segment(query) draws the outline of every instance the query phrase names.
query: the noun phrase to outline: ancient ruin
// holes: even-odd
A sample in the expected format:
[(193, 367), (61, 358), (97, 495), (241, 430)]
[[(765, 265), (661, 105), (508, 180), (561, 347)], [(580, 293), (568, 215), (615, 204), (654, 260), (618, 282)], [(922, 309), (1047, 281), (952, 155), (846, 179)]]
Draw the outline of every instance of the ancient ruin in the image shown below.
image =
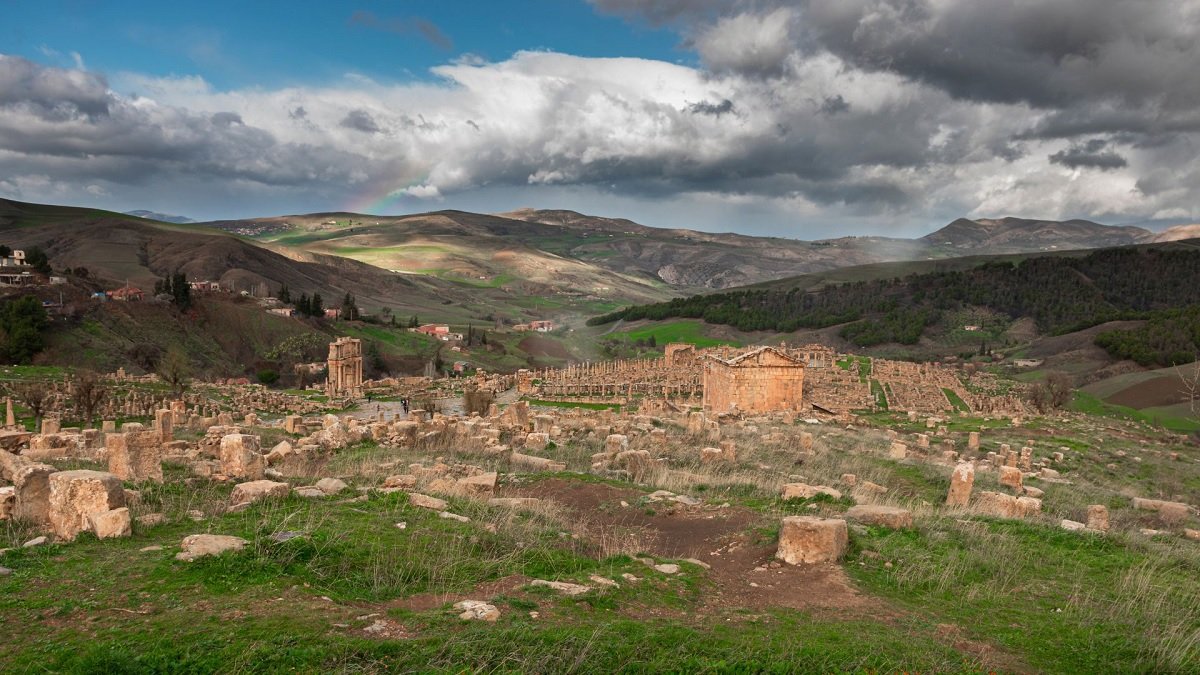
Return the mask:
[(340, 337), (330, 344), (329, 349), (326, 394), (330, 397), (343, 397), (356, 398), (362, 396), (363, 382), (362, 346), (361, 340), (347, 337)]

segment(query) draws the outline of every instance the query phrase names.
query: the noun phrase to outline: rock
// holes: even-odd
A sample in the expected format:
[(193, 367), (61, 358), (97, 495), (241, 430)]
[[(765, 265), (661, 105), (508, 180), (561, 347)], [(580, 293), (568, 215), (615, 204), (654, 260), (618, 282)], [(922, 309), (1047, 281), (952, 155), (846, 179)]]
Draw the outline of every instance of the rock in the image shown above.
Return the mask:
[(535, 579), (529, 585), (536, 587), (545, 587), (568, 596), (574, 596), (583, 594), (592, 590), (592, 587), (573, 583), (556, 581), (550, 581), (539, 579)]
[(1083, 531), (1088, 527), (1083, 523), (1066, 519), (1063, 519), (1060, 524), (1061, 528), (1071, 531)]
[(824, 485), (813, 486), (803, 483), (790, 483), (784, 485), (782, 491), (781, 498), (785, 500), (790, 499), (810, 499), (820, 494), (825, 494), (835, 499), (839, 499), (843, 496), (841, 492), (833, 488)]
[(490, 497), (494, 492), (498, 479), (498, 475), (495, 471), (459, 479), (456, 484), (457, 490), (471, 496), (483, 496)]
[(1022, 471), (1016, 467), (1004, 466), (999, 467), (999, 483), (1004, 486), (1020, 491), (1022, 484)]
[(120, 480), (111, 473), (86, 470), (55, 472), (49, 476), (50, 495), (50, 523), (57, 537), (66, 541), (73, 541), (79, 533), (90, 529), (89, 517), (93, 514), (102, 514), (125, 506), (124, 495)]
[(1193, 529), (1189, 528), (1184, 528), (1184, 534), (1185, 538), (1196, 541), (1200, 541), (1200, 530)]
[(902, 508), (877, 505), (857, 505), (850, 508), (845, 514), (848, 519), (868, 525), (875, 525), (895, 529), (911, 528), (913, 524), (913, 517), (911, 511)]
[(266, 480), (258, 480), (243, 483), (236, 485), (231, 494), (230, 503), (233, 506), (252, 504), (261, 500), (271, 498), (285, 498), (290, 491), (290, 486), (286, 483), (277, 482)]
[(845, 486), (853, 487), (857, 485), (857, 478), (856, 474), (846, 473), (841, 476), (841, 481)]
[(289, 441), (285, 440), (279, 443), (270, 450), (265, 456), (265, 460), (269, 466), (274, 466), (284, 461), (289, 456), (295, 453), (292, 445)]
[(162, 551), (164, 547), (160, 545), (150, 545), (139, 549), (139, 552), (153, 552)]
[(627, 450), (621, 452), (616, 455), (615, 460), (616, 465), (621, 468), (629, 471), (634, 480), (639, 480), (653, 464), (653, 460), (648, 450)]
[(1041, 511), (1041, 500), (1029, 497), (1020, 497), (987, 491), (980, 493), (975, 501), (975, 508), (981, 514), (995, 517), (1015, 519), (1023, 518)]
[(416, 486), (417, 480), (417, 476), (410, 474), (402, 474), (385, 477), (383, 488), (391, 488), (410, 489)]
[(409, 504), (416, 507), (429, 509), (439, 511), (445, 511), (448, 506), (448, 502), (438, 498), (414, 492), (409, 494)]
[(341, 480), (336, 478), (323, 478), (316, 482), (315, 487), (326, 495), (335, 495), (349, 488), (348, 484)]
[(1026, 485), (1022, 489), (1025, 495), (1031, 497), (1041, 499), (1044, 495), (1044, 490)]
[(100, 539), (126, 537), (132, 534), (132, 524), (130, 512), (127, 506), (105, 512), (88, 514), (90, 530)]
[(325, 492), (314, 486), (303, 486), (292, 489), (292, 492), (300, 497), (309, 498), (323, 498), (328, 496)]
[(181, 561), (190, 562), (202, 557), (219, 555), (228, 551), (241, 551), (249, 541), (233, 536), (205, 534), (196, 534), (185, 537), (181, 543), (181, 552), (176, 555), (176, 559)]
[(160, 513), (150, 513), (137, 517), (136, 520), (140, 526), (148, 528), (160, 525), (166, 522), (166, 518), (164, 514)]
[(460, 611), (459, 618), (465, 620), (479, 620), (491, 622), (495, 622), (500, 616), (500, 612), (495, 606), (482, 601), (472, 600), (466, 600), (455, 604), (453, 607), (456, 611)]
[(0, 576), (9, 576), (14, 572), (10, 569), (5, 567), (0, 566)]
[(510, 456), (510, 462), (512, 466), (536, 471), (556, 472), (566, 470), (566, 464), (545, 458), (514, 452)]
[(1184, 503), (1142, 498), (1133, 498), (1133, 505), (1135, 509), (1157, 511), (1164, 524), (1173, 525), (1186, 521), (1190, 514), (1190, 506)]
[(589, 575), (589, 580), (601, 586), (613, 588), (619, 588), (620, 586), (616, 581), (597, 575)]
[(626, 435), (618, 434), (609, 434), (605, 440), (605, 452), (611, 456), (615, 456), (619, 453), (629, 449), (629, 440)]
[(22, 548), (31, 548), (39, 546), (44, 545), (48, 542), (48, 538), (45, 536), (40, 536), (33, 539), (27, 541), (23, 543)]
[(788, 516), (783, 519), (777, 551), (775, 557), (789, 564), (815, 563), (820, 562), (836, 562), (844, 555), (848, 544), (848, 528), (845, 520), (805, 516)]
[(677, 574), (680, 570), (679, 565), (667, 563), (665, 564), (654, 564), (652, 568), (661, 573), (669, 575)]
[(255, 481), (262, 479), (266, 465), (266, 458), (261, 454), (259, 437), (245, 434), (229, 434), (222, 437), (220, 445), (220, 461), (221, 473), (227, 476)]
[(1109, 516), (1107, 507), (1097, 504), (1088, 506), (1087, 519), (1087, 528), (1093, 530), (1104, 532), (1108, 531), (1109, 527)]
[(900, 460), (905, 459), (907, 455), (907, 447), (904, 443), (896, 441), (891, 443), (889, 450), (889, 456), (891, 459)]
[(440, 518), (444, 519), (453, 520), (464, 523), (470, 522), (469, 518), (461, 515), (446, 511), (443, 511), (438, 514)]
[(946, 505), (951, 506), (966, 507), (969, 502), (975, 475), (974, 465), (966, 461), (957, 465), (951, 475), (951, 484), (947, 496)]

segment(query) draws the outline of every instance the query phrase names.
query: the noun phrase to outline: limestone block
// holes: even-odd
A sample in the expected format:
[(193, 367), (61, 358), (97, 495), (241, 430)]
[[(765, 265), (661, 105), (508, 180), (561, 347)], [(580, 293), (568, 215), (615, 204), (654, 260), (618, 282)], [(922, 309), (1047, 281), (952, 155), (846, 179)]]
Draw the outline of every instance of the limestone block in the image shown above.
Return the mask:
[(836, 562), (844, 555), (848, 544), (848, 528), (845, 520), (805, 516), (790, 516), (783, 519), (776, 555), (776, 558), (792, 565), (823, 562)]
[(162, 482), (163, 478), (162, 467), (162, 438), (158, 431), (130, 431), (105, 435), (105, 443), (109, 472), (124, 481), (139, 482), (147, 481)]
[(889, 457), (892, 459), (898, 460), (905, 459), (907, 455), (907, 445), (901, 442), (894, 442), (890, 444)]
[(494, 493), (498, 478), (498, 472), (488, 472), (459, 479), (456, 484), (459, 491), (472, 496), (489, 497)]
[(348, 484), (341, 480), (336, 478), (321, 478), (314, 486), (325, 494), (330, 495), (337, 494), (349, 488)]
[(531, 451), (540, 451), (545, 449), (549, 442), (549, 434), (542, 432), (534, 432), (526, 435), (524, 448)]
[(800, 439), (801, 450), (807, 453), (813, 451), (814, 438), (812, 433), (808, 432), (801, 432)]
[(521, 453), (513, 452), (510, 456), (510, 463), (515, 467), (523, 468), (538, 471), (562, 471), (566, 469), (566, 464), (549, 459)]
[(645, 450), (627, 450), (618, 454), (615, 461), (618, 466), (630, 472), (636, 479), (640, 477), (653, 465), (653, 460), (649, 452)]
[(228, 551), (240, 551), (250, 542), (238, 537), (222, 535), (202, 534), (196, 534), (185, 537), (181, 543), (181, 552), (176, 555), (176, 560), (190, 562), (202, 557), (218, 555)]
[(1019, 497), (988, 491), (984, 491), (979, 494), (974, 503), (976, 510), (985, 515), (1002, 518), (1018, 519), (1029, 516), (1041, 511), (1041, 500), (1030, 497)]
[(847, 510), (845, 515), (848, 519), (868, 525), (875, 525), (895, 529), (911, 528), (913, 524), (913, 517), (911, 511), (902, 508), (878, 505), (856, 505)]
[(410, 474), (399, 474), (386, 477), (383, 486), (385, 488), (391, 488), (406, 489), (415, 487), (417, 482), (417, 476)]
[(56, 535), (63, 540), (72, 541), (82, 532), (90, 529), (89, 516), (125, 507), (125, 497), (120, 479), (110, 473), (87, 470), (76, 470), (52, 473), (49, 477), (49, 521)]
[(999, 470), (999, 484), (1019, 491), (1022, 487), (1022, 472), (1019, 468), (1007, 466), (1001, 466)]
[(1107, 506), (1098, 504), (1088, 506), (1087, 521), (1087, 528), (1090, 529), (1105, 532), (1109, 529), (1109, 516)]
[(92, 532), (100, 539), (131, 536), (131, 515), (127, 506), (105, 512), (89, 514), (89, 526)]
[(1186, 503), (1140, 498), (1133, 498), (1133, 505), (1134, 509), (1156, 511), (1161, 519), (1165, 524), (1172, 525), (1185, 521), (1190, 516), (1190, 507)]
[(784, 485), (782, 489), (781, 499), (810, 499), (820, 494), (825, 494), (837, 499), (841, 498), (841, 492), (831, 487), (821, 485), (813, 486), (803, 483), (790, 483)]
[(288, 496), (291, 487), (286, 483), (277, 482), (268, 480), (255, 480), (236, 485), (231, 493), (230, 502), (231, 506), (236, 506), (244, 504), (251, 504), (269, 498), (282, 498)]
[(629, 440), (627, 436), (622, 434), (611, 434), (605, 438), (605, 451), (611, 455), (615, 456), (619, 453), (629, 449)]
[(974, 480), (975, 470), (973, 464), (965, 462), (959, 464), (951, 474), (951, 482), (946, 501), (946, 505), (953, 506), (965, 507), (969, 502)]
[(250, 480), (261, 480), (266, 466), (266, 460), (260, 450), (260, 437), (243, 434), (229, 434), (222, 437), (220, 444), (220, 455), (221, 473), (231, 477), (244, 478)]
[(969, 432), (968, 437), (968, 442), (967, 446), (969, 450), (975, 451), (979, 449), (980, 445), (980, 432)]
[(438, 498), (414, 492), (409, 494), (409, 502), (412, 506), (429, 509), (437, 511), (445, 511), (448, 506), (448, 502)]

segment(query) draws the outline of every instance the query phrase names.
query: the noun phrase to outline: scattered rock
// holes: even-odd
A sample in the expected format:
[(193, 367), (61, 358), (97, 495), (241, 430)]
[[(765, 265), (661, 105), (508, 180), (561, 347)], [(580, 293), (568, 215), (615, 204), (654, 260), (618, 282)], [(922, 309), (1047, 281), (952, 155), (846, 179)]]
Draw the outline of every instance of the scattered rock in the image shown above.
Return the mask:
[(413, 492), (409, 494), (409, 504), (416, 507), (440, 511), (445, 511), (448, 506), (448, 502), (439, 498)]
[(783, 518), (776, 558), (793, 565), (802, 563), (835, 562), (844, 555), (848, 544), (848, 528), (845, 520), (803, 516), (791, 516)]
[(348, 484), (341, 480), (336, 478), (323, 478), (316, 482), (315, 487), (326, 495), (335, 495), (349, 488)]
[(469, 518), (461, 515), (455, 514), (447, 511), (443, 511), (438, 514), (440, 518), (444, 519), (453, 520), (458, 522), (465, 523), (470, 522)]
[(495, 622), (500, 616), (500, 612), (495, 606), (482, 601), (472, 600), (466, 600), (455, 604), (453, 607), (456, 611), (460, 611), (459, 618), (465, 620), (479, 620), (491, 622)]
[(592, 587), (584, 585), (565, 582), (536, 579), (529, 584), (535, 587), (545, 587), (568, 596), (574, 596), (583, 594), (592, 590)]
[(230, 501), (231, 506), (249, 505), (264, 499), (286, 497), (290, 491), (290, 487), (287, 483), (283, 483), (266, 480), (257, 480), (239, 484), (235, 486), (231, 494)]
[(885, 527), (893, 529), (904, 529), (913, 527), (913, 517), (911, 511), (902, 508), (877, 505), (856, 505), (847, 510), (845, 515), (848, 519), (865, 524)]
[(218, 555), (228, 551), (241, 551), (249, 541), (233, 536), (205, 534), (196, 534), (185, 537), (181, 543), (181, 552), (176, 555), (176, 559), (181, 561), (190, 562), (202, 557)]

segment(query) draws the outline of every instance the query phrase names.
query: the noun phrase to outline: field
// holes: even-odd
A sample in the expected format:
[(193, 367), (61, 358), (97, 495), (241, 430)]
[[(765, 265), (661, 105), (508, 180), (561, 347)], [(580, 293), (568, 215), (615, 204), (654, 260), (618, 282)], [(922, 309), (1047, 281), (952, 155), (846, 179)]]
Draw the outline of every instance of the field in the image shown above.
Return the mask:
[[(8, 672), (271, 672), (285, 670), (348, 672), (498, 670), (519, 672), (710, 671), (826, 671), (1027, 672), (1191, 672), (1200, 666), (1200, 609), (1195, 602), (1200, 543), (1173, 534), (1197, 518), (1164, 529), (1153, 513), (1131, 509), (1129, 495), (1165, 497), (1200, 494), (1200, 454), (1140, 422), (1068, 414), (1038, 420), (1035, 428), (1015, 428), (964, 417), (950, 431), (984, 428), (985, 449), (1034, 437), (1038, 456), (1061, 449), (1067, 456), (1055, 465), (1069, 483), (1027, 480), (1045, 491), (1043, 513), (1019, 521), (942, 508), (950, 467), (922, 459), (888, 460), (886, 428), (905, 434), (925, 429), (902, 414), (879, 413), (858, 430), (821, 425), (813, 454), (797, 456), (795, 428), (763, 420), (788, 440), (764, 444), (757, 431), (724, 429), (739, 451), (735, 462), (703, 463), (679, 421), (659, 420), (667, 436), (651, 445), (659, 466), (636, 479), (598, 475), (589, 465), (604, 441), (568, 432), (541, 453), (568, 465), (566, 472), (531, 472), (469, 443), (424, 442), (408, 449), (364, 443), (338, 450), (310, 475), (288, 479), (292, 485), (310, 485), (319, 476), (338, 476), (350, 487), (319, 499), (291, 495), (229, 512), (231, 483), (193, 478), (188, 466), (167, 464), (165, 483), (127, 484), (139, 492), (133, 514), (162, 513), (163, 525), (136, 525), (130, 538), (19, 547), (34, 534), (18, 523), (0, 521), (0, 567), (0, 628), (7, 635), (0, 662)], [(857, 502), (910, 508), (916, 527), (899, 530), (852, 524), (848, 551), (841, 564), (780, 565), (773, 557), (781, 517), (795, 513), (838, 517)], [(468, 519), (461, 522), (415, 504), (408, 493), (380, 491), (384, 477), (415, 462), (432, 468), (436, 458), (453, 468), (465, 463), (501, 473), (494, 495), (541, 499), (516, 509), (448, 492), (446, 511)], [(249, 541), (244, 550), (184, 563), (174, 559), (181, 539), (195, 533), (234, 535)], [(1094, 502), (1109, 506), (1113, 528), (1106, 534), (1065, 531), (1060, 519), (1079, 519)], [(780, 489), (799, 469), (811, 484), (838, 485), (843, 496), (781, 500)], [(450, 605), (465, 599), (484, 600), (499, 609), (497, 622), (462, 621)], [(534, 580), (560, 581), (589, 587), (575, 596), (536, 586)], [(881, 496), (845, 484), (847, 473), (888, 489)], [(993, 475), (980, 474), (975, 490), (1000, 490)], [(658, 490), (691, 498), (686, 503), (655, 495)], [(538, 412), (554, 414), (555, 408), (534, 400)], [(429, 474), (417, 489), (436, 491)], [(78, 459), (59, 468), (95, 466)]]

